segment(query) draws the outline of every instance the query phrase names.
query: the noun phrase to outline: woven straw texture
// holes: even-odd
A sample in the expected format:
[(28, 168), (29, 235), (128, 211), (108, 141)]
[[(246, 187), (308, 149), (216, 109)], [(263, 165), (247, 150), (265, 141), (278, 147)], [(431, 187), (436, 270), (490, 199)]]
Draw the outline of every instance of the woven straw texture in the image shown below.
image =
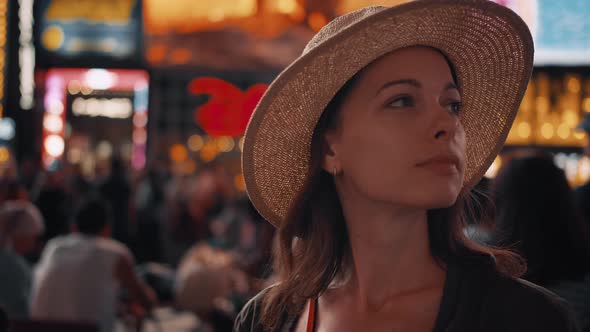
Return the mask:
[(301, 56), (279, 75), (271, 85), (253, 113), (246, 131), (243, 154), (243, 169), (248, 193), (254, 205), (267, 220), (277, 227), (283, 221), (293, 200), (307, 178), (313, 131), (324, 109), (335, 94), (354, 74), (379, 57), (399, 48), (418, 45), (433, 47), (444, 53), (454, 65), (462, 94), (463, 108), (461, 118), (467, 137), (467, 165), (465, 173), (465, 187), (470, 188), (479, 181), (503, 145), (513, 121), (531, 74), (533, 58), (533, 43), (529, 30), (520, 17), (507, 8), (485, 0), (420, 0), (393, 7), (370, 7), (339, 17), (328, 24), (311, 40)]

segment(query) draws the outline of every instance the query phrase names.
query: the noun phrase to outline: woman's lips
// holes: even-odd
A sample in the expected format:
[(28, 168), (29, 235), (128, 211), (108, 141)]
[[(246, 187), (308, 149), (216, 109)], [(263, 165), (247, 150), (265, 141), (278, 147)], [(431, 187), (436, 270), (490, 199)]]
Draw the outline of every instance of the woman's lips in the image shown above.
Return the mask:
[(440, 155), (428, 159), (417, 164), (418, 167), (423, 168), (440, 175), (453, 175), (459, 173), (459, 162), (458, 158), (453, 155)]

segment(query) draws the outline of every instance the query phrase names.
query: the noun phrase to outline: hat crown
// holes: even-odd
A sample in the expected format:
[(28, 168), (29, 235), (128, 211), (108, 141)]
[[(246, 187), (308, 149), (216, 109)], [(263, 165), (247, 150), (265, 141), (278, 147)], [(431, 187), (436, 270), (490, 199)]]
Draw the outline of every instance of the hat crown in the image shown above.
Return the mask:
[(350, 26), (365, 19), (366, 18), (386, 9), (388, 7), (380, 6), (369, 6), (346, 14), (338, 17), (329, 22), (328, 24), (321, 28), (319, 32), (308, 42), (302, 54), (303, 55), (307, 53), (314, 48)]

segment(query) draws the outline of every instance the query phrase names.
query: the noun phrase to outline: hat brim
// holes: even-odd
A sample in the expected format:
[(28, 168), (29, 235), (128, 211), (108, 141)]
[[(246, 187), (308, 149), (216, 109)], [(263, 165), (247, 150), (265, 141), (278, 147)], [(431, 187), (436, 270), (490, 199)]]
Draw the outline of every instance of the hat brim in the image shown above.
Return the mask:
[(479, 181), (502, 147), (515, 117), (532, 71), (533, 55), (533, 41), (527, 26), (518, 15), (506, 8), (490, 1), (472, 0), (422, 0), (388, 8), (367, 17), (347, 27), (305, 53), (280, 74), (271, 85), (259, 103), (251, 118), (246, 131), (243, 152), (243, 170), (248, 194), (257, 210), (276, 227), (284, 220), (293, 201), (308, 177), (312, 135), (318, 120), (326, 106), (342, 86), (361, 69), (380, 57), (395, 50), (411, 46), (428, 46), (440, 50), (453, 63), (462, 97), (463, 108), (461, 118), (467, 137), (467, 166), (465, 172), (465, 188), (471, 188)]

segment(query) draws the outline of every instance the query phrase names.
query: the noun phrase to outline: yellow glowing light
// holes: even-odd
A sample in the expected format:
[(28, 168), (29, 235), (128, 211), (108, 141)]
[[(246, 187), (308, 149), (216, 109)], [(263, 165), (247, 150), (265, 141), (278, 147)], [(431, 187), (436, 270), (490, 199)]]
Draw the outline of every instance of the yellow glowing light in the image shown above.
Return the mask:
[(52, 51), (56, 50), (62, 46), (64, 41), (64, 32), (60, 27), (56, 26), (50, 26), (44, 30), (41, 37), (42, 43), (47, 49)]
[(563, 113), (563, 122), (569, 126), (571, 127), (575, 127), (577, 124), (579, 120), (578, 121), (578, 116), (575, 111), (574, 111), (570, 109), (566, 109)]
[(235, 188), (243, 192), (246, 190), (246, 187), (244, 178), (242, 174), (238, 174), (240, 175), (235, 176), (234, 181)]
[(219, 152), (216, 145), (212, 142), (207, 144), (202, 148), (200, 152), (200, 156), (203, 161), (207, 162), (211, 161), (216, 158), (219, 153)]
[(585, 97), (582, 103), (584, 112), (590, 112), (590, 97)]
[(174, 144), (170, 149), (170, 159), (178, 163), (183, 162), (187, 159), (188, 154), (186, 148), (181, 144)]
[(221, 8), (213, 8), (208, 14), (208, 19), (212, 22), (218, 22), (222, 21), (225, 17), (225, 13), (223, 9)]
[(530, 137), (531, 133), (531, 127), (529, 123), (527, 122), (523, 122), (518, 125), (518, 136), (522, 138), (526, 138)]
[(497, 156), (484, 175), (486, 177), (491, 179), (495, 177), (500, 168), (502, 164), (502, 160), (500, 156)]
[(296, 1), (294, 0), (279, 0), (277, 4), (277, 7), (278, 11), (284, 14), (288, 14), (292, 13), (297, 10), (298, 6)]
[(581, 140), (585, 139), (586, 135), (585, 132), (581, 131), (575, 131), (573, 134), (573, 135), (577, 140)]
[(545, 123), (541, 128), (541, 132), (542, 136), (546, 139), (549, 139), (553, 137), (554, 133), (554, 129), (553, 125), (549, 123)]
[(238, 143), (240, 151), (243, 152), (244, 142), (245, 138), (243, 136), (239, 141), (239, 145)]
[(2, 146), (1, 148), (0, 146), (0, 162), (4, 163), (5, 162), (9, 160), (10, 156), (10, 152), (7, 148)]
[(87, 86), (83, 86), (82, 88), (81, 86), (81, 93), (85, 95), (88, 95), (92, 93), (93, 91), (93, 89)]
[(204, 145), (204, 141), (202, 137), (198, 135), (193, 135), (191, 136), (190, 136), (187, 143), (190, 150), (195, 152), (200, 150), (202, 149)]
[(80, 93), (81, 89), (81, 85), (80, 81), (77, 80), (73, 80), (69, 82), (68, 87), (68, 92), (73, 95)]
[[(217, 23), (225, 19), (237, 19), (254, 16), (258, 11), (258, 5), (261, 1), (255, 0), (224, 0), (206, 1), (184, 0), (143, 0), (145, 26), (148, 33), (160, 33), (168, 31), (172, 29), (186, 29), (194, 26), (202, 28), (207, 21)], [(270, 1), (262, 1), (263, 2), (272, 2)]]
[(536, 98), (536, 106), (539, 110), (544, 111), (548, 110), (549, 106), (549, 102), (548, 98), (541, 96), (540, 96)]
[(217, 146), (219, 151), (223, 152), (227, 152), (232, 151), (235, 145), (234, 140), (229, 137), (221, 137), (216, 140)]
[(580, 91), (581, 86), (580, 81), (579, 79), (575, 77), (572, 77), (568, 79), (567, 84), (567, 88), (570, 92), (577, 93)]
[(557, 131), (557, 135), (562, 139), (566, 139), (569, 137), (570, 133), (570, 128), (567, 124), (563, 123), (559, 125)]

